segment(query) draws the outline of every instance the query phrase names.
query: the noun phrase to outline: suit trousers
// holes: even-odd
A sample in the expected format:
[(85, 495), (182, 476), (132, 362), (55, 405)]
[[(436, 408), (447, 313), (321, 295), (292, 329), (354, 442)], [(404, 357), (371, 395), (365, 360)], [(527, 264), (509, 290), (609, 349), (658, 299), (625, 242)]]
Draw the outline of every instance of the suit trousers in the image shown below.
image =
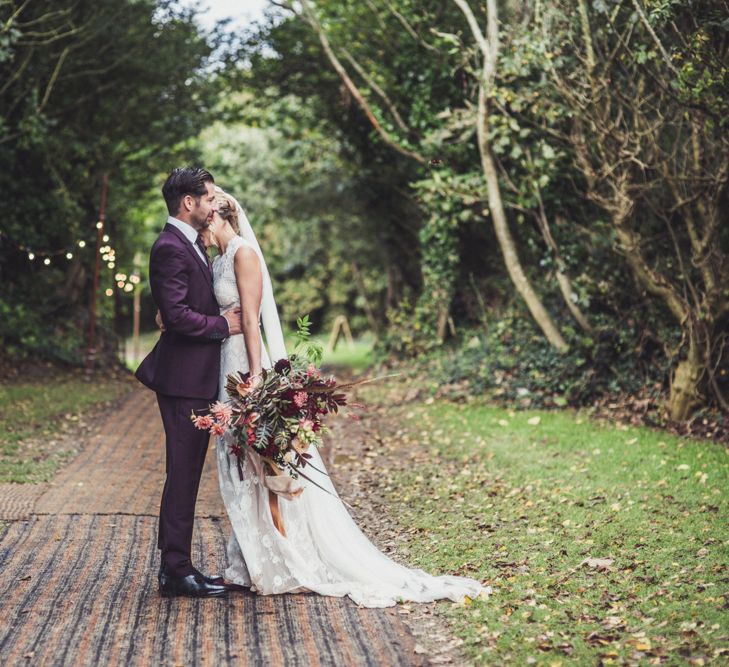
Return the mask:
[(157, 393), (157, 399), (166, 436), (166, 477), (160, 507), (158, 542), (162, 564), (171, 575), (182, 577), (192, 574), (191, 549), (196, 500), (210, 437), (208, 432), (195, 428), (190, 418), (193, 412), (197, 415), (207, 412), (210, 400), (174, 397)]

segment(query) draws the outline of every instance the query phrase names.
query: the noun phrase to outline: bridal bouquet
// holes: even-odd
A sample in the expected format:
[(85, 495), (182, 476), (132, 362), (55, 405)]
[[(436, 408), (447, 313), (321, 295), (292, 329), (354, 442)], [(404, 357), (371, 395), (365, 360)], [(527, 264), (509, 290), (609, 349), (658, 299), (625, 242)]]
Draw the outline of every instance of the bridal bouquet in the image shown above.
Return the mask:
[[(323, 421), (327, 414), (335, 413), (348, 402), (343, 390), (366, 381), (362, 380), (342, 385), (333, 378), (322, 378), (318, 365), (321, 361), (322, 353), (320, 346), (309, 344), (305, 355), (292, 354), (290, 358), (278, 360), (272, 369), (263, 369), (259, 384), (254, 386), (248, 373), (234, 373), (227, 376), (226, 391), (228, 399), (211, 405), (208, 414), (191, 416), (195, 426), (220, 437), (229, 432), (230, 452), (235, 460), (241, 480), (243, 479), (243, 463), (249, 450), (261, 458), (272, 475), (280, 477), (287, 472), (286, 479), (264, 479), (265, 485), (272, 491), (289, 499), (298, 495), (304, 489), (292, 487), (290, 480), (300, 476), (326, 491), (303, 471), (307, 465), (324, 474), (310, 462), (312, 455), (307, 451), (311, 446), (320, 447), (323, 443), (323, 436), (328, 430)], [(307, 316), (298, 320), (297, 345), (308, 340), (310, 323)]]
[(227, 376), (226, 390), (229, 400), (211, 405), (209, 414), (192, 418), (196, 427), (207, 430), (216, 435), (222, 435), (228, 431), (232, 433), (230, 451), (235, 457), (241, 475), (241, 463), (245, 456), (245, 449), (249, 448), (280, 470), (288, 469), (294, 479), (300, 474), (307, 479), (302, 470), (311, 458), (307, 451), (310, 446), (322, 446), (322, 436), (328, 431), (322, 420), (328, 413), (335, 413), (348, 402), (334, 378), (323, 379), (316, 365), (293, 354), (289, 359), (280, 359), (272, 369), (262, 371), (260, 384), (254, 388), (248, 373), (235, 373)]

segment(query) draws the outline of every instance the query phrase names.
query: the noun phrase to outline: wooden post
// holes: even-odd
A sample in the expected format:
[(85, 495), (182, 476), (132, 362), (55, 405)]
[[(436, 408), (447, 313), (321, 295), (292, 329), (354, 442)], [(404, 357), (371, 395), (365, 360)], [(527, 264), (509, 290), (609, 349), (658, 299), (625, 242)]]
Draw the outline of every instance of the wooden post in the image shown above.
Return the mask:
[(141, 285), (136, 285), (134, 290), (133, 303), (133, 326), (132, 349), (134, 364), (138, 363), (140, 355), (140, 351), (139, 346), (140, 342), (139, 337), (141, 301)]
[(103, 234), (108, 191), (108, 174), (104, 173), (102, 177), (102, 182), (98, 220), (96, 224), (97, 235), (96, 242), (94, 272), (90, 302), (89, 317), (88, 343), (86, 359), (86, 370), (90, 371), (94, 364), (96, 356), (96, 317), (98, 290), (100, 277), (101, 261), (100, 249), (101, 247)]
[(354, 343), (350, 328), (346, 316), (342, 315), (338, 315), (335, 319), (329, 341), (327, 347), (327, 351), (332, 352), (334, 351), (339, 338), (340, 333), (344, 333), (344, 335), (347, 340), (348, 345), (350, 349), (354, 347)]
[[(142, 288), (141, 281), (134, 284), (133, 307), (133, 322), (132, 351), (134, 364), (139, 363), (140, 353), (140, 327), (141, 305), (141, 294)], [(134, 275), (139, 275), (137, 270), (141, 262), (141, 257), (139, 253), (136, 253), (134, 259)]]

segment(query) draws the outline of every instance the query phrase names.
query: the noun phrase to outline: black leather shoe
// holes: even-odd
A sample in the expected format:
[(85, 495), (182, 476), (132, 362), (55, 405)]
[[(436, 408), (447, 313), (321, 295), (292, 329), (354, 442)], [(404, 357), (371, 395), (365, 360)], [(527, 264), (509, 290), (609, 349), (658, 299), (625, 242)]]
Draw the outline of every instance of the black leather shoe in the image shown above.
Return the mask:
[(158, 577), (160, 594), (164, 597), (175, 597), (179, 596), (194, 597), (218, 597), (225, 596), (228, 590), (225, 586), (206, 582), (199, 573), (195, 573), (182, 577), (173, 576), (161, 569)]
[(203, 574), (197, 569), (193, 568), (195, 574), (199, 576), (206, 584), (213, 585), (224, 585), (225, 579), (221, 576), (217, 576), (209, 577)]

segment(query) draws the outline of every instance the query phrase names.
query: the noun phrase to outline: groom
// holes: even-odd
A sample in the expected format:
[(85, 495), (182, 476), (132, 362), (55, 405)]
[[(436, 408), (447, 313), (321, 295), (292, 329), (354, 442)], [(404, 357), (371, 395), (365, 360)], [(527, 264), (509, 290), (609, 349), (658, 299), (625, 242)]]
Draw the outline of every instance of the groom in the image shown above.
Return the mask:
[(217, 397), (220, 365), (220, 344), (224, 338), (241, 332), (240, 309), (232, 309), (220, 315), (213, 288), (211, 267), (200, 234), (209, 224), (216, 209), (213, 176), (204, 169), (186, 167), (173, 170), (162, 189), (169, 214), (166, 225), (151, 249), (149, 272), (152, 295), (159, 309), (164, 327), (158, 342), (136, 371), (136, 378), (156, 393), (166, 436), (166, 478), (160, 508), (158, 547), (161, 551), (159, 578), (160, 592), (164, 597), (177, 596), (209, 597), (225, 595), (228, 590), (220, 578), (207, 577), (194, 568), (191, 562), (191, 546), (196, 498), (209, 440), (209, 433), (194, 428), (190, 418), (191, 413), (202, 414)]

